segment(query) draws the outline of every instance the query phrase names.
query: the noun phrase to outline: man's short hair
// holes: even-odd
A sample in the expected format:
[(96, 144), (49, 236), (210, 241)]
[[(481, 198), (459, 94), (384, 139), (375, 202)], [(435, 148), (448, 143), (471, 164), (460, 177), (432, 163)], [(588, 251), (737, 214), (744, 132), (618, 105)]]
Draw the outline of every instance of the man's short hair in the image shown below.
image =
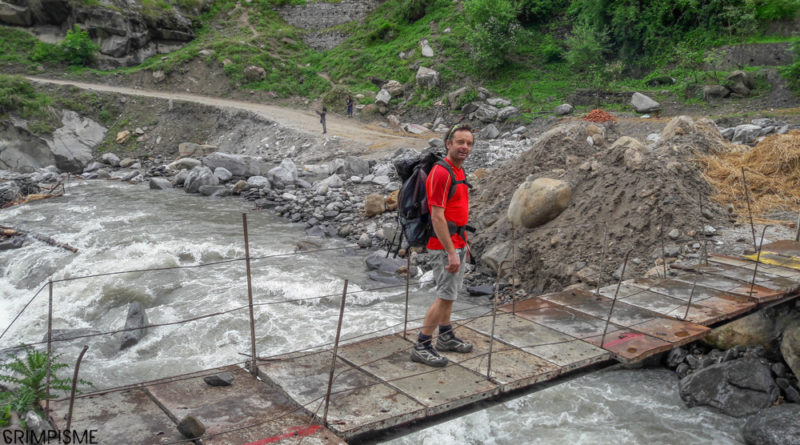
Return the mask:
[[(468, 131), (473, 134), (473, 128), (468, 124), (454, 124), (449, 130), (445, 136), (444, 140), (445, 142), (450, 141), (451, 143), (454, 135), (457, 131)], [(474, 138), (474, 133), (473, 136)]]

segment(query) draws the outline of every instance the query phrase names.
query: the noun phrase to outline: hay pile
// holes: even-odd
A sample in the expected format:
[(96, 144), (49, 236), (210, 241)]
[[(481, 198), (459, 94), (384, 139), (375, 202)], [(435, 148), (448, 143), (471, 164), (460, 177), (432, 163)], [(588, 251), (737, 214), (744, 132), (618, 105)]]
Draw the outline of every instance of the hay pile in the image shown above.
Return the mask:
[(773, 223), (778, 222), (768, 217), (771, 213), (782, 211), (796, 212), (800, 204), (800, 130), (793, 130), (786, 134), (769, 136), (748, 152), (731, 152), (699, 157), (698, 160), (704, 167), (703, 177), (718, 191), (711, 198), (722, 205), (731, 205), (740, 218), (748, 218), (748, 206), (742, 178), (742, 168), (744, 168), (750, 199), (750, 205), (755, 221), (762, 223)]

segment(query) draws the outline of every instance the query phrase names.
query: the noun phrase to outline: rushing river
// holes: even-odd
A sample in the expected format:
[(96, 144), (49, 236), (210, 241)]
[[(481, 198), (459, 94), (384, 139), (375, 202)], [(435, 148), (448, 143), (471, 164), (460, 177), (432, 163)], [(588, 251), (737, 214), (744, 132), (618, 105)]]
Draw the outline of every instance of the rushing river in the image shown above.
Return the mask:
[[(258, 355), (266, 356), (328, 344), (334, 337), (344, 279), (348, 281), (348, 303), (341, 334), (347, 339), (366, 334), (381, 335), (402, 329), (405, 302), (404, 289), (367, 280), (364, 260), (366, 252), (350, 249), (344, 241), (313, 239), (321, 248), (304, 254), (294, 254), (298, 241), (306, 239), (304, 228), (264, 212), (253, 212), (246, 201), (235, 199), (212, 200), (178, 190), (151, 192), (145, 183), (137, 186), (111, 181), (70, 182), (64, 197), (34, 202), (0, 211), (0, 224), (47, 235), (77, 248), (78, 254), (31, 239), (20, 249), (0, 252), (0, 329), (4, 329), (38, 291), (43, 289), (0, 341), (0, 349), (43, 341), (47, 328), (48, 280), (53, 279), (53, 329), (90, 329), (107, 333), (124, 328), (128, 303), (139, 300), (145, 307), (151, 324), (164, 324), (217, 313), (221, 315), (153, 328), (136, 346), (120, 351), (121, 334), (95, 336), (53, 344), (61, 362), (73, 364), (83, 344), (90, 346), (81, 366), (81, 377), (102, 389), (243, 361), (250, 350), (247, 286), (242, 213), (247, 213), (252, 276)], [(431, 425), (424, 429), (378, 440), (404, 444), (487, 443), (508, 444), (531, 443), (601, 443), (696, 444), (741, 443), (740, 421), (702, 408), (686, 409), (677, 394), (677, 380), (669, 371), (608, 368)], [(412, 288), (408, 317), (418, 326), (430, 300), (425, 289)], [(486, 306), (473, 307), (475, 300), (463, 299), (455, 308), (464, 316), (482, 313)], [(149, 273), (141, 269), (163, 269)]]

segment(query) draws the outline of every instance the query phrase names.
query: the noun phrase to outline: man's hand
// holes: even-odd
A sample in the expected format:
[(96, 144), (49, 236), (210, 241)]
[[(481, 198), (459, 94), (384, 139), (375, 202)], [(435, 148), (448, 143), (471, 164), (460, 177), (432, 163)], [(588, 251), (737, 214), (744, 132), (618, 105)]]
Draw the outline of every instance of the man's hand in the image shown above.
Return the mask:
[(448, 264), (445, 268), (447, 271), (454, 274), (458, 272), (461, 264), (457, 251), (453, 251), (452, 253), (448, 253)]

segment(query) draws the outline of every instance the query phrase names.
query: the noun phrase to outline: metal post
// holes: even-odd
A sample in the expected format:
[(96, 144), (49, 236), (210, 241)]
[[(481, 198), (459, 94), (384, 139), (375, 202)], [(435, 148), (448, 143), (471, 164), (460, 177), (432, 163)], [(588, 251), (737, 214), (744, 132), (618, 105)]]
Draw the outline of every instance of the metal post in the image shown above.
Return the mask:
[(798, 212), (798, 218), (796, 224), (797, 232), (796, 230), (795, 242), (800, 241), (800, 212)]
[(256, 359), (257, 358), (256, 351), (255, 324), (252, 287), (249, 248), (248, 230), (246, 213), (242, 213), (243, 229), (244, 234), (245, 252), (246, 268), (248, 292), (249, 311), (250, 323), (251, 351), (251, 356), (252, 360), (250, 364), (250, 373), (254, 376), (258, 376), (258, 369)]
[[(604, 223), (603, 228), (603, 234), (601, 250), (602, 256), (602, 271), (606, 270), (607, 262), (606, 244), (607, 242), (607, 224)], [(598, 276), (597, 282), (596, 291), (595, 293), (599, 295), (601, 281)]]
[(684, 315), (683, 320), (686, 320), (688, 316), (696, 286), (697, 280), (700, 272), (699, 271), (695, 271), (694, 281), (693, 282), (692, 287), (690, 291), (690, 295), (686, 311)]
[(604, 329), (603, 335), (601, 339), (600, 347), (602, 348), (605, 342), (605, 337), (607, 333), (607, 329), (609, 324), (618, 295), (621, 284), (624, 278), (624, 274), (628, 261), (631, 250), (629, 250), (626, 254), (619, 280), (609, 312)]
[(403, 330), (403, 336), (405, 339), (407, 332), (408, 311), (409, 303), (409, 290), (410, 276), (411, 258), (411, 254), (410, 249), (406, 251), (407, 261), (406, 286), (405, 284), (405, 310)]
[(345, 280), (341, 303), (338, 323), (334, 345), (332, 362), (329, 376), (329, 380), (325, 400), (325, 405), (323, 417), (323, 424), (327, 424), (327, 416), (332, 388), (333, 381), (338, 351), (338, 347), (342, 325), (344, 311), (348, 284), (348, 280)]
[[(704, 226), (702, 223), (700, 226), (700, 230), (699, 234), (703, 236), (702, 249), (702, 259), (701, 263), (707, 265), (708, 264), (707, 240), (704, 231)], [(698, 191), (699, 198), (699, 202), (701, 217), (702, 219), (703, 209), (703, 198), (702, 191)]]
[(499, 297), (499, 285), (500, 279), (502, 272), (503, 267), (506, 261), (505, 260), (500, 263), (498, 267), (497, 277), (495, 285), (495, 298), (493, 302), (492, 321), (490, 340), (488, 356), (487, 369), (487, 379), (491, 380), (491, 365), (494, 339), (494, 335), (496, 320), (497, 304), (497, 300)]
[(47, 338), (47, 357), (46, 380), (46, 391), (45, 410), (45, 414), (49, 415), (50, 407), (49, 409), (51, 373), (52, 351), (52, 329), (53, 307), (53, 282), (50, 278), (49, 283), (48, 319)]
[(517, 268), (516, 259), (516, 235), (514, 226), (512, 225), (511, 231), (512, 231), (512, 290), (512, 314), (516, 316), (516, 281), (518, 276), (519, 276)]
[(664, 277), (666, 280), (667, 276), (667, 268), (665, 250), (664, 239), (663, 226), (662, 224), (660, 231), (660, 241), (662, 253), (662, 264), (664, 272)]
[(743, 185), (746, 197), (750, 222), (753, 241), (754, 251), (757, 251), (758, 249), (756, 238), (755, 229), (753, 219), (753, 215), (752, 213), (748, 187), (746, 179), (744, 166), (741, 169), (742, 173), (742, 177)]
[(758, 246), (757, 252), (757, 256), (750, 288), (749, 295), (751, 299), (754, 292), (754, 288), (756, 280), (757, 270), (758, 272), (758, 266), (760, 262), (760, 257), (763, 245), (764, 238), (766, 229), (770, 226), (766, 224), (762, 230), (761, 241)]
[(75, 366), (72, 385), (70, 397), (69, 409), (68, 411), (66, 423), (66, 430), (70, 430), (71, 423), (75, 396), (78, 379), (80, 365), (85, 353), (87, 352), (89, 346), (85, 345), (80, 353)]

